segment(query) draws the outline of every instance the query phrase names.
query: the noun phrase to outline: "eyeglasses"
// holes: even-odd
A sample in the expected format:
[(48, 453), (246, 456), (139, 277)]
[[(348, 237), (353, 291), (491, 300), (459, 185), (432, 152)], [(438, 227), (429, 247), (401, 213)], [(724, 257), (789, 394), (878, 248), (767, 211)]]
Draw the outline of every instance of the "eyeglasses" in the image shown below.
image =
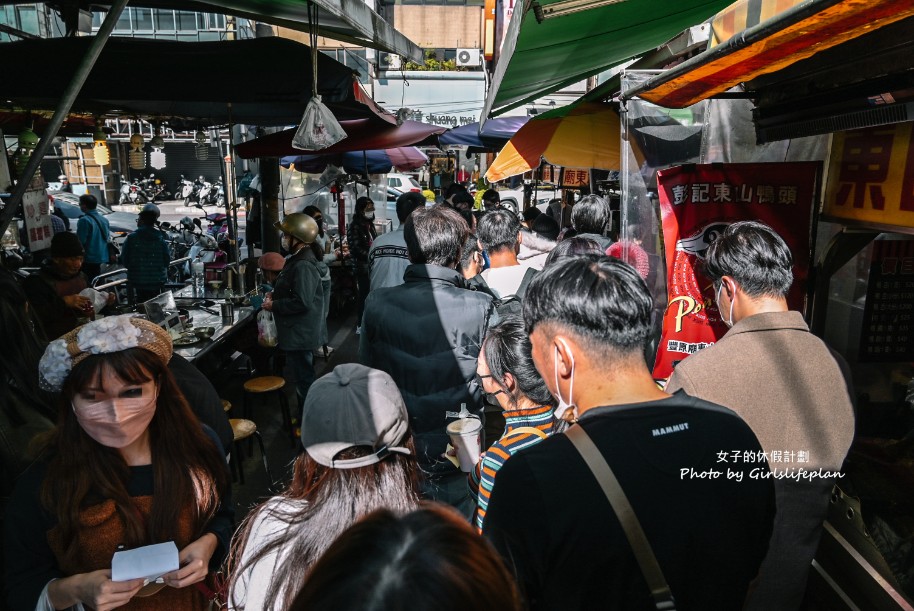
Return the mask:
[(475, 380), (477, 384), (481, 387), (483, 384), (483, 380), (486, 378), (491, 378), (495, 377), (491, 374), (481, 375), (483, 374), (476, 373), (475, 376)]

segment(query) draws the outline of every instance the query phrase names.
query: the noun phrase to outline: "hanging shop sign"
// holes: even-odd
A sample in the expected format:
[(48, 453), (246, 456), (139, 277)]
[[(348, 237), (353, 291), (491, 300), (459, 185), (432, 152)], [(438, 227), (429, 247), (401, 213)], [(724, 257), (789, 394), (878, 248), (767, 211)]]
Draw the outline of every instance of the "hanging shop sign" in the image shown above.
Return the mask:
[(794, 283), (788, 296), (791, 309), (802, 309), (810, 260), (810, 222), (821, 165), (817, 162), (800, 163), (773, 163), (686, 165), (662, 170), (658, 173), (658, 186), (666, 260), (668, 301), (663, 320), (663, 327), (654, 367), (654, 378), (667, 379), (679, 361), (715, 343), (727, 330), (716, 307), (714, 288), (702, 271), (702, 262), (711, 243), (720, 236), (729, 224), (745, 220), (758, 220), (769, 225), (783, 237), (794, 256)]
[(914, 240), (881, 240), (874, 243), (861, 332), (859, 358), (861, 362), (890, 362), (914, 360)]
[(36, 182), (34, 178), (29, 188), (24, 194), (22, 200), (22, 206), (30, 251), (35, 252), (50, 248), (53, 233), (50, 217), (50, 206), (48, 196), (42, 180), (38, 181), (39, 188), (35, 188)]
[(914, 228), (914, 151), (912, 122), (890, 125), (835, 133), (833, 137), (825, 195), (823, 217)]
[(562, 186), (568, 188), (574, 188), (589, 187), (590, 183), (590, 170), (582, 168), (565, 168), (563, 171), (562, 182)]

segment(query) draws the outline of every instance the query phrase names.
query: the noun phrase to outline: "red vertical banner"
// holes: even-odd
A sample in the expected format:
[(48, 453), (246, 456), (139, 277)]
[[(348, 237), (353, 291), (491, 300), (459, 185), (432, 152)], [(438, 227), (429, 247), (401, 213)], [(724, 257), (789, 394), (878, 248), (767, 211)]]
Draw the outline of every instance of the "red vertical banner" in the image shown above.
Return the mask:
[(770, 163), (686, 165), (658, 171), (658, 187), (666, 260), (668, 301), (653, 373), (656, 379), (668, 378), (679, 361), (715, 343), (727, 330), (715, 303), (714, 288), (703, 272), (703, 261), (708, 247), (732, 222), (755, 220), (766, 223), (779, 233), (793, 253), (795, 280), (787, 299), (791, 309), (802, 310), (810, 261), (810, 225), (820, 167), (820, 162)]

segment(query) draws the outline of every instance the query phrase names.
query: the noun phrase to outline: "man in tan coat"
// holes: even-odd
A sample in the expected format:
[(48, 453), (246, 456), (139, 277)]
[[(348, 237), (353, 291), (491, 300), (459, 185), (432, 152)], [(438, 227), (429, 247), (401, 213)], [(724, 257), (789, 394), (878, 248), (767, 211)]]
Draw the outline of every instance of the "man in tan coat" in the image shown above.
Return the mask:
[(756, 433), (775, 478), (777, 512), (769, 551), (761, 568), (756, 589), (750, 594), (747, 609), (795, 610), (803, 600), (808, 571), (820, 538), (832, 487), (854, 436), (854, 415), (846, 379), (828, 347), (810, 332), (800, 312), (789, 311), (785, 297), (793, 281), (791, 252), (782, 239), (768, 226), (755, 222), (733, 223), (708, 250), (704, 270), (715, 285), (717, 304), (724, 322), (732, 327), (719, 342), (679, 363), (666, 389), (672, 393), (678, 390), (736, 411)]

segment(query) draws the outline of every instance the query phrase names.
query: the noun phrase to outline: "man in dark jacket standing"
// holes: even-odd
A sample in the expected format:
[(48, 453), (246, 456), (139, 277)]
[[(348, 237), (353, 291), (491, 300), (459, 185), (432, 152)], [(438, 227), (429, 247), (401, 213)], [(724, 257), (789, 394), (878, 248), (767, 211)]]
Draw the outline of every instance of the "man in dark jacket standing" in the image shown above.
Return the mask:
[(475, 381), (476, 363), (484, 333), (494, 312), (492, 296), (467, 289), (461, 274), (456, 269), (462, 247), (469, 235), (468, 225), (456, 211), (442, 206), (417, 209), (405, 222), (404, 235), (411, 264), (404, 273), (404, 285), (373, 290), (366, 301), (360, 345), (360, 357), (364, 364), (387, 372), (397, 383), (407, 407), (420, 465), (426, 474), (425, 493), (429, 497), (455, 506), (469, 516), (473, 508), (464, 474), (443, 457), (448, 441), (446, 425), (456, 419), (461, 407), (482, 418), (482, 390)]
[(154, 204), (147, 204), (140, 213), (137, 220), (138, 229), (126, 237), (119, 259), (120, 264), (127, 268), (128, 283), (138, 302), (142, 302), (152, 299), (161, 293), (166, 280), (170, 257), (168, 246), (161, 231), (154, 226), (160, 214), (158, 207)]
[(323, 295), (320, 272), (317, 265), (317, 258), (311, 248), (318, 233), (318, 226), (311, 217), (303, 213), (294, 213), (286, 216), (281, 223), (274, 224), (283, 234), (282, 241), (284, 249), (291, 253), (275, 282), (274, 290), (266, 295), (262, 309), (273, 312), (278, 332), (278, 346), (285, 354), (287, 371), (294, 382), (302, 405), (309, 389), (315, 378), (313, 363), (313, 350), (320, 345), (320, 329), (323, 310)]

